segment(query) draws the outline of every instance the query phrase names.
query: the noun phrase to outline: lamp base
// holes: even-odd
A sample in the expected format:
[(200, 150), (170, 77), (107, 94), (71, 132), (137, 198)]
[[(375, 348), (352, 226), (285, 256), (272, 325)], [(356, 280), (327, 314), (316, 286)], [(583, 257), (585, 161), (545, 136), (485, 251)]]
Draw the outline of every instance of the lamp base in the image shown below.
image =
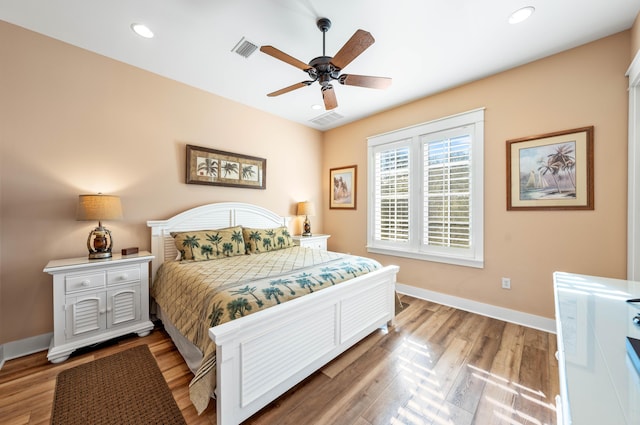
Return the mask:
[(112, 253), (110, 251), (108, 252), (90, 252), (88, 258), (91, 259), (101, 259), (110, 258), (112, 257)]
[(92, 231), (91, 231), (87, 240), (87, 247), (89, 252), (88, 259), (103, 259), (112, 257), (112, 239), (111, 232), (100, 224)]
[(312, 236), (311, 230), (310, 223), (307, 216), (305, 216), (305, 220), (304, 220), (302, 236)]

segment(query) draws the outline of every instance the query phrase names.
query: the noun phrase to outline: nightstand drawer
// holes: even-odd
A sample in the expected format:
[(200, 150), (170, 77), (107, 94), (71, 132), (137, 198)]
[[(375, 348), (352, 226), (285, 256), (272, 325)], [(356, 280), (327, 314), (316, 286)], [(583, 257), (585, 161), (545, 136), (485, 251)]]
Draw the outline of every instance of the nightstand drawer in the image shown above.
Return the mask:
[(105, 273), (96, 273), (94, 274), (72, 275), (66, 276), (65, 288), (67, 294), (70, 293), (92, 289), (101, 288), (105, 287)]
[(314, 249), (327, 250), (327, 239), (331, 236), (324, 234), (315, 234), (317, 235), (307, 236), (296, 235), (292, 237), (294, 244), (303, 247), (310, 248)]
[(126, 268), (110, 270), (107, 271), (107, 283), (109, 286), (123, 283), (127, 283), (131, 282), (140, 281), (140, 267), (133, 267), (131, 268)]
[(310, 241), (303, 244), (302, 245), (302, 246), (315, 249), (320, 249), (325, 250), (327, 249), (327, 245), (326, 240), (321, 240), (323, 241)]

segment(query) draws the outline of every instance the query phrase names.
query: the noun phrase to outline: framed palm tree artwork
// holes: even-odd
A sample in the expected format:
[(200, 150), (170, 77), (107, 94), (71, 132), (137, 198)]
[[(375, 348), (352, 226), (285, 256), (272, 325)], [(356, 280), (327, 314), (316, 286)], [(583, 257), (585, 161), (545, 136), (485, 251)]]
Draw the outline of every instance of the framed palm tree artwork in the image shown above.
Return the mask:
[(186, 184), (210, 185), (262, 189), (266, 189), (266, 159), (257, 157), (190, 145), (186, 145)]
[(594, 138), (594, 126), (585, 127), (511, 140), (507, 140), (507, 210), (594, 210), (594, 152), (593, 148)]

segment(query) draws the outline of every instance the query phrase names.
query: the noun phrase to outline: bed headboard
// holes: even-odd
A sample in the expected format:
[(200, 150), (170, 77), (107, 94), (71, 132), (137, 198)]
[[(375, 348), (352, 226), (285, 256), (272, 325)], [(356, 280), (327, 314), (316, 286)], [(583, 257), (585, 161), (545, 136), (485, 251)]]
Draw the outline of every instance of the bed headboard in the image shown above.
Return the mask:
[(255, 228), (269, 228), (289, 225), (290, 217), (282, 217), (271, 211), (259, 206), (245, 203), (224, 202), (204, 205), (187, 210), (166, 220), (151, 220), (146, 223), (151, 229), (151, 251), (155, 258), (152, 262), (152, 279), (158, 268), (164, 261), (176, 259), (178, 252), (170, 233), (176, 231), (185, 231), (215, 229), (240, 225)]

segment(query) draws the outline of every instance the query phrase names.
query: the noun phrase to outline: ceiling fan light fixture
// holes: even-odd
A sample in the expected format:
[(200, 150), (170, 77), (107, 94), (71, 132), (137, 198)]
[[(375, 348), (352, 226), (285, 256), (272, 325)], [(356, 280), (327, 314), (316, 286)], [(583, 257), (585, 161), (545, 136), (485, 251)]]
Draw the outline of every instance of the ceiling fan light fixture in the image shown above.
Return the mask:
[(134, 23), (130, 25), (132, 30), (133, 31), (138, 35), (144, 38), (145, 38), (149, 39), (154, 37), (154, 34), (146, 25), (138, 23)]
[(515, 24), (523, 22), (527, 19), (535, 12), (535, 8), (532, 6), (526, 6), (515, 11), (509, 16), (508, 21), (511, 24)]

